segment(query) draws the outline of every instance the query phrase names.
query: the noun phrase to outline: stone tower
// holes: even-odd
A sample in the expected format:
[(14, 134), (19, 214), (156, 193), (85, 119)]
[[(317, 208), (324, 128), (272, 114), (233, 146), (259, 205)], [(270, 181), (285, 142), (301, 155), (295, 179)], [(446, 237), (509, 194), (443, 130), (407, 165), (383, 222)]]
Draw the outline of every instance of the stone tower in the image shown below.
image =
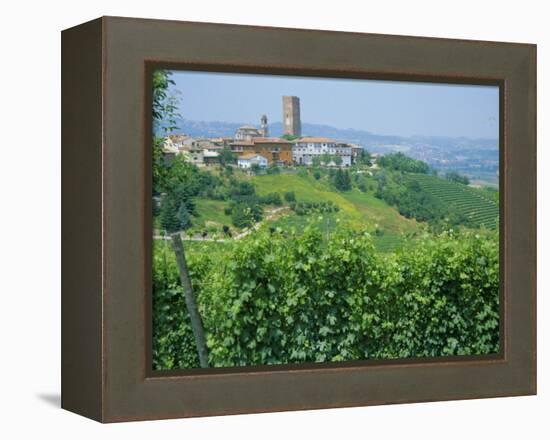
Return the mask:
[(264, 137), (268, 137), (269, 132), (268, 125), (268, 120), (266, 115), (264, 113), (261, 118), (260, 131), (262, 136)]
[(283, 133), (294, 136), (301, 136), (300, 104), (299, 98), (295, 96), (283, 96)]

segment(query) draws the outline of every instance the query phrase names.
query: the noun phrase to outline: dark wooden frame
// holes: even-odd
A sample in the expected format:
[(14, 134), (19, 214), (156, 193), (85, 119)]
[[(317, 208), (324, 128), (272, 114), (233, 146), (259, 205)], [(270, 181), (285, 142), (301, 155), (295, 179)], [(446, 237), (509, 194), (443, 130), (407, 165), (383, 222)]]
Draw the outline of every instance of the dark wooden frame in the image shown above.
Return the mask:
[[(198, 416), (535, 394), (536, 390), (536, 46), (533, 45), (182, 22), (106, 17), (63, 31), (62, 36), (62, 407), (102, 422)], [(500, 85), (501, 196), (501, 351), (494, 356), (372, 361), (159, 372), (151, 372), (151, 241), (150, 72), (156, 66), (180, 69), (481, 84)]]

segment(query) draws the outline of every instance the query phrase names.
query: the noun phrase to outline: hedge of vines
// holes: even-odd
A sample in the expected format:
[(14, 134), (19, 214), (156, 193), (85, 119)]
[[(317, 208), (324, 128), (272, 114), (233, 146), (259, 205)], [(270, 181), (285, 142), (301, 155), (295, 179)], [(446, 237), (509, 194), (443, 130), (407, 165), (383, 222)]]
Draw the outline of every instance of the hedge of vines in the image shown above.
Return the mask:
[[(224, 253), (204, 252), (195, 246), (186, 253), (207, 337), (210, 365), (215, 367), (374, 359), (476, 354), (486, 354), (499, 351), (499, 276), (498, 239), (493, 232), (446, 232), (438, 236), (419, 240), (405, 252), (391, 255), (376, 253), (369, 233), (359, 234), (340, 227), (329, 239), (312, 226), (299, 236), (274, 230), (258, 232), (224, 247)], [(153, 360), (155, 369), (193, 368), (199, 366), (193, 337), (174, 258), (169, 246), (157, 242), (154, 254), (154, 289)]]

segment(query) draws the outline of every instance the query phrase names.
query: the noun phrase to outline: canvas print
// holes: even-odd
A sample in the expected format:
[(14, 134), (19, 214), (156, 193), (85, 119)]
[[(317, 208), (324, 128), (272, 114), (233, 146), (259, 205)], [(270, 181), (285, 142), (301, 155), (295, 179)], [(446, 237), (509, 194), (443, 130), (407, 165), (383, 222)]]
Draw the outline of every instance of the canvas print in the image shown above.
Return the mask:
[(499, 86), (206, 72), (157, 69), (152, 73), (152, 174), (153, 178), (152, 359), (154, 370), (230, 367), (485, 355), (499, 352)]

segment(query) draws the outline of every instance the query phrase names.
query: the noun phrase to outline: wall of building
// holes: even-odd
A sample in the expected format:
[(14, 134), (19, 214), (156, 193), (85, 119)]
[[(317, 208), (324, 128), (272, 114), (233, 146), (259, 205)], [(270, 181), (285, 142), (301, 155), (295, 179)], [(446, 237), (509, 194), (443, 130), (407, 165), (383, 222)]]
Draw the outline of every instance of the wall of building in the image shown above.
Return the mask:
[(338, 156), (342, 158), (342, 166), (350, 166), (352, 162), (351, 157), (352, 151), (351, 147), (333, 142), (297, 142), (293, 148), (293, 161), (297, 164), (312, 165), (313, 157), (320, 157), (326, 154), (333, 156)]
[(300, 105), (300, 101), (298, 97), (294, 96), (283, 96), (283, 130), (284, 134), (295, 136), (301, 136), (301, 126)]

